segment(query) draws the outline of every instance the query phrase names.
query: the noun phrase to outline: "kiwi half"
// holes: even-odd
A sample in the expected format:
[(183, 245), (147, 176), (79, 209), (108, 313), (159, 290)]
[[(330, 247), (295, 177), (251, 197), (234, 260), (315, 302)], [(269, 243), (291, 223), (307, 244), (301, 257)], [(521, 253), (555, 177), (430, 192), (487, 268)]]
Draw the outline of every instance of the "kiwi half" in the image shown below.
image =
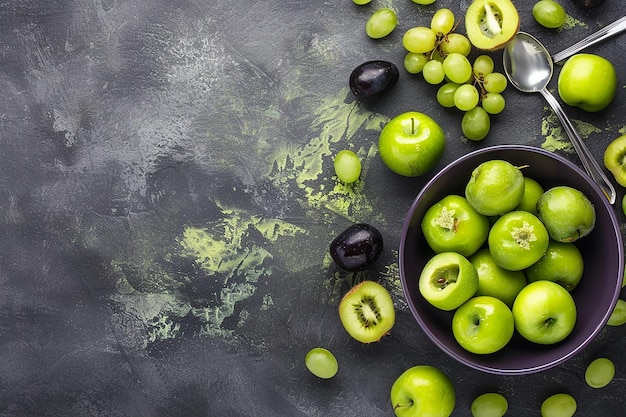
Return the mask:
[(494, 51), (503, 48), (506, 43), (512, 39), (519, 29), (520, 21), (518, 12), (511, 0), (474, 0), (467, 10), (465, 16), (465, 25), (468, 38), (477, 49)]
[(364, 281), (352, 288), (343, 298), (339, 306), (339, 314), (341, 322), (348, 333), (355, 339), (363, 343), (370, 343), (378, 341), (389, 332), (395, 322), (395, 310), (392, 299), (388, 291), (381, 285), (373, 281)]

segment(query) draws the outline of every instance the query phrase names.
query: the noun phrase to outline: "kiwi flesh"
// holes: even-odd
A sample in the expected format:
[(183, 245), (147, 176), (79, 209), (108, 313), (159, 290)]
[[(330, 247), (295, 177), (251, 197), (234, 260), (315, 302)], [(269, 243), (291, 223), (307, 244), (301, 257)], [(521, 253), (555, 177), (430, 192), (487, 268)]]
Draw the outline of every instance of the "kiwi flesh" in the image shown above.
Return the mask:
[(477, 49), (493, 51), (503, 48), (506, 43), (512, 39), (519, 29), (520, 21), (518, 12), (515, 6), (511, 0), (474, 0), (467, 10), (465, 16), (465, 23), (467, 35), (470, 41)]
[(391, 297), (388, 291), (379, 283), (372, 281), (363, 281), (352, 288), (343, 298), (339, 306), (339, 314), (341, 322), (348, 333), (355, 339), (363, 343), (370, 343), (378, 341), (391, 330), (395, 322), (395, 308)]

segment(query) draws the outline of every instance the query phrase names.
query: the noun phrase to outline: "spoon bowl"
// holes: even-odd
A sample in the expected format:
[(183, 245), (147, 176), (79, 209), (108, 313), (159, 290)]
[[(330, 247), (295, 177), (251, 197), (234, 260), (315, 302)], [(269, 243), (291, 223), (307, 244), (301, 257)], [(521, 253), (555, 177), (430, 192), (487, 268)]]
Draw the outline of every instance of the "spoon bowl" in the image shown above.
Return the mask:
[(526, 93), (539, 92), (546, 100), (553, 109), (575, 149), (586, 172), (602, 190), (611, 204), (615, 204), (616, 196), (615, 189), (579, 135), (557, 100), (549, 91), (547, 87), (553, 75), (553, 61), (547, 49), (533, 36), (524, 32), (518, 32), (505, 47), (503, 57), (503, 64), (506, 75), (512, 85), (519, 90)]

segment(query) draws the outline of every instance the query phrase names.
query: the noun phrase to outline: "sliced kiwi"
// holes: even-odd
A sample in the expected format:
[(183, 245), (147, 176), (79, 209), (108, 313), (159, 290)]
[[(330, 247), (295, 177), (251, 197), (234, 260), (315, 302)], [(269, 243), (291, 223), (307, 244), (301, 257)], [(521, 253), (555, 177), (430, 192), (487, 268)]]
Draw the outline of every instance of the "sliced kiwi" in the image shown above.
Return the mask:
[(605, 166), (613, 175), (616, 181), (622, 186), (626, 186), (626, 135), (622, 135), (610, 143), (606, 148), (604, 154), (604, 162)]
[(511, 0), (474, 0), (467, 10), (465, 16), (465, 24), (468, 38), (475, 47), (482, 50), (495, 50), (503, 48), (506, 43), (516, 34), (519, 28), (520, 22), (518, 11)]
[(352, 288), (344, 297), (339, 306), (339, 311), (340, 319), (347, 332), (355, 339), (363, 343), (370, 343), (378, 341), (389, 332), (395, 322), (395, 310), (392, 299), (388, 291), (381, 285), (373, 281), (364, 281)]

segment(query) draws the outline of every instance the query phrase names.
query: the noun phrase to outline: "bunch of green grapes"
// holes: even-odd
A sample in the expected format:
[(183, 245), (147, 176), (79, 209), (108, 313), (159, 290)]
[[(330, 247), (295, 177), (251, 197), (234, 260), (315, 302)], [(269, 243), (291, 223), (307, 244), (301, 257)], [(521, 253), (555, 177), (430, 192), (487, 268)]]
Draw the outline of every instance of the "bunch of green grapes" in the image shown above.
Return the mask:
[(455, 107), (465, 113), (461, 123), (463, 133), (468, 139), (478, 141), (486, 137), (491, 127), (491, 116), (502, 112), (505, 107), (505, 100), (502, 94), (507, 86), (507, 80), (504, 74), (494, 71), (494, 60), (488, 55), (480, 55), (472, 63), (468, 57), (472, 49), (470, 41), (463, 35), (454, 32), (456, 26), (454, 13), (450, 10), (444, 8), (438, 10), (432, 17), (430, 27), (420, 26), (409, 29), (403, 36), (403, 45), (408, 52), (404, 61), (404, 67), (409, 73), (416, 74), (421, 73), (425, 81), (434, 85), (440, 85), (437, 94), (437, 100), (443, 107)]

